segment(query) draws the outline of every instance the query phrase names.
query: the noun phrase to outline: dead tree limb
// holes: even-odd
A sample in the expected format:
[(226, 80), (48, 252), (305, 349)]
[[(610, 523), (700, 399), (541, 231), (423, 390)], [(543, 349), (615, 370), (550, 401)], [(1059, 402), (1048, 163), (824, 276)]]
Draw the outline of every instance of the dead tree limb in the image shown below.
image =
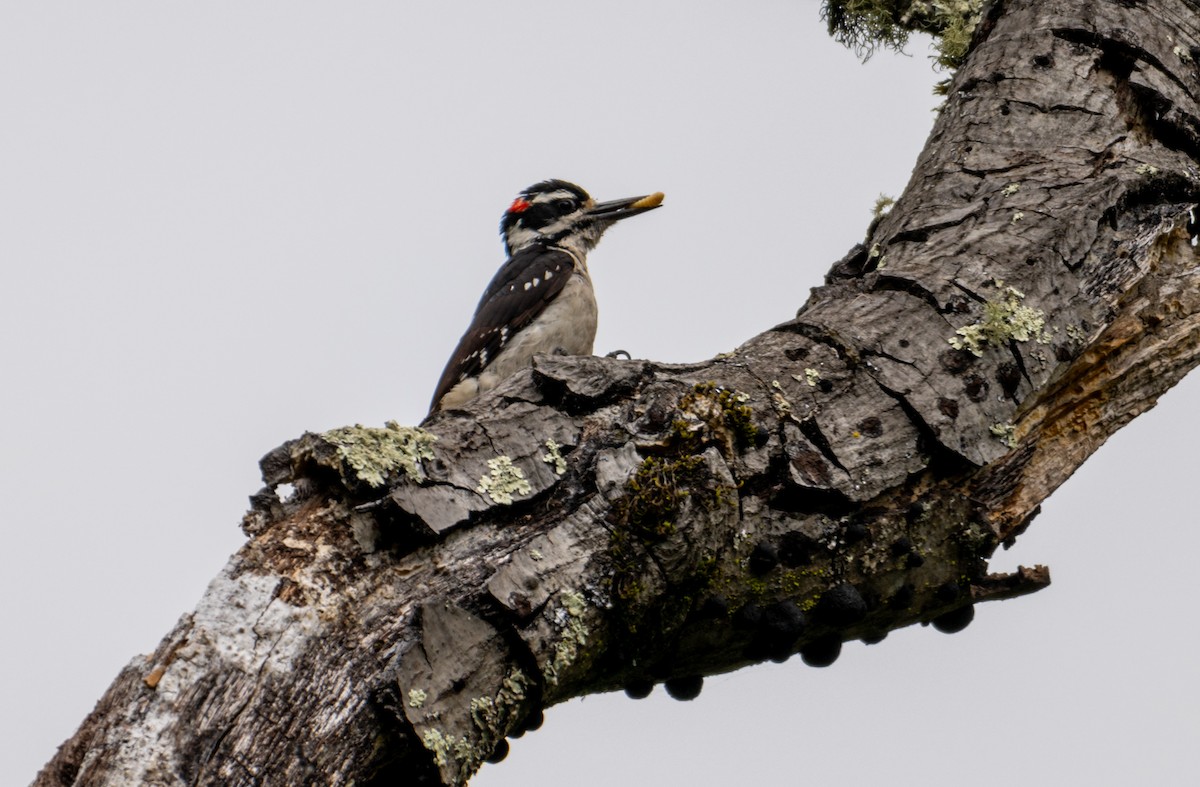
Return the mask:
[(989, 576), (988, 557), (1027, 528), (1042, 501), (1116, 430), (1147, 408), (1196, 363), (1200, 345), (1200, 279), (1195, 242), (1200, 186), (1200, 10), (1192, 0), (1121, 2), (1009, 0), (988, 5), (907, 189), (894, 208), (830, 273), (795, 317), (751, 339), (730, 355), (690, 366), (594, 358), (544, 358), (497, 391), (418, 430), (349, 428), (294, 440), (263, 459), (265, 487), (243, 523), (249, 540), (152, 655), (131, 662), (35, 784), (461, 784), (515, 732), (539, 723), (543, 707), (586, 693), (626, 688), (636, 695), (659, 681), (683, 698), (698, 690), (701, 677), (799, 653), (810, 664), (830, 663), (843, 642), (926, 621), (951, 632), (968, 623), (973, 603), (1025, 594), (1049, 583), (1045, 568)]

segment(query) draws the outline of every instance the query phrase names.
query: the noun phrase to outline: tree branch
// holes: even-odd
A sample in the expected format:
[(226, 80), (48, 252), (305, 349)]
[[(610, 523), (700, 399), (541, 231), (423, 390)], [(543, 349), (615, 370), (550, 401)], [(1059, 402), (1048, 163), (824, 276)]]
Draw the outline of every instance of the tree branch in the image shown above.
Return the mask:
[(677, 697), (695, 696), (701, 677), (799, 653), (809, 664), (831, 664), (842, 643), (922, 621), (951, 632), (969, 623), (972, 603), (1023, 595), (1049, 584), (1045, 567), (989, 576), (986, 560), (1028, 526), (1042, 502), (1115, 430), (1148, 408), (1196, 362), (1200, 336), (1200, 280), (1194, 247), (1200, 141), (1196, 55), (1171, 42), (1200, 40), (1194, 3), (1156, 0), (1138, 4), (1020, 1), (991, 4), (904, 195), (791, 320), (754, 337), (728, 356), (687, 366), (596, 358), (543, 358), (494, 392), (417, 430), (349, 428), (292, 441), (263, 459), (265, 487), (243, 523), (249, 540), (152, 655), (131, 663), (34, 784), (462, 783), (514, 733), (540, 723), (542, 708), (581, 694), (662, 683)]

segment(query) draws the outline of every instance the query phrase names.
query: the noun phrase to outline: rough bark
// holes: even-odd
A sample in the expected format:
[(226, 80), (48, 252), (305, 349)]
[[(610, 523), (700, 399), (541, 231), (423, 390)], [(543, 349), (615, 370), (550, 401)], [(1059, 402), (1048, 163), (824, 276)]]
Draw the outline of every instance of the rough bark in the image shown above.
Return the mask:
[[(1105, 2), (1014, 0), (990, 5), (904, 195), (791, 319), (755, 337), (728, 356), (689, 366), (595, 358), (543, 358), (494, 393), (415, 430), (358, 428), (302, 437), (263, 459), (266, 486), (243, 524), (250, 539), (153, 654), (131, 662), (34, 784), (462, 784), (513, 733), (540, 723), (542, 708), (574, 696), (626, 687), (635, 695), (658, 681), (686, 698), (705, 676), (799, 653), (811, 664), (830, 663), (845, 639), (879, 639), (891, 629), (927, 621), (952, 632), (969, 622), (973, 603), (1035, 591), (1050, 580), (1042, 567), (989, 576), (987, 558), (1029, 525), (1039, 506), (1109, 435), (1149, 407), (1196, 362), (1200, 349), (1200, 276), (1195, 245), (1200, 146), (1200, 8), (1188, 0)], [(275, 493), (285, 483), (294, 489), (285, 503)]]

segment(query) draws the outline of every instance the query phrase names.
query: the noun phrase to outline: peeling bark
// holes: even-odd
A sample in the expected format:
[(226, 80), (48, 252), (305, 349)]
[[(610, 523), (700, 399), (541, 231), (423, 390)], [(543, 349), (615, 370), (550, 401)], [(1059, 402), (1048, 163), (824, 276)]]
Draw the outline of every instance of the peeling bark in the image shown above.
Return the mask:
[[(542, 708), (582, 694), (663, 683), (679, 697), (695, 692), (700, 677), (799, 653), (811, 664), (830, 663), (845, 640), (872, 639), (916, 622), (954, 631), (970, 622), (971, 604), (1033, 592), (1050, 582), (1044, 567), (990, 576), (987, 559), (1029, 526), (1041, 502), (1117, 429), (1148, 408), (1196, 363), (1200, 346), (1200, 290), (1195, 211), (1200, 199), (1200, 9), (1190, 1), (1098, 2), (1011, 0), (990, 5), (904, 195), (791, 319), (755, 337), (727, 356), (687, 366), (596, 358), (542, 358), (496, 391), (415, 431), (400, 428), (306, 435), (263, 458), (265, 482), (243, 524), (249, 540), (152, 655), (133, 660), (34, 784), (459, 784), (505, 747), (504, 737), (541, 723)], [(275, 493), (285, 483), (295, 490), (285, 503)]]

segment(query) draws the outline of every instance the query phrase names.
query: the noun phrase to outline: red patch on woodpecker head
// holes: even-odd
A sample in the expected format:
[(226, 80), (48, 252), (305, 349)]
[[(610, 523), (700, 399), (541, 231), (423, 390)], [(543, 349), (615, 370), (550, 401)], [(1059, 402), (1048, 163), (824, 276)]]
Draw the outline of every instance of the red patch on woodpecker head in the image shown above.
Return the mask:
[(531, 207), (531, 203), (523, 198), (517, 197), (513, 202), (508, 210), (509, 213), (521, 213)]

